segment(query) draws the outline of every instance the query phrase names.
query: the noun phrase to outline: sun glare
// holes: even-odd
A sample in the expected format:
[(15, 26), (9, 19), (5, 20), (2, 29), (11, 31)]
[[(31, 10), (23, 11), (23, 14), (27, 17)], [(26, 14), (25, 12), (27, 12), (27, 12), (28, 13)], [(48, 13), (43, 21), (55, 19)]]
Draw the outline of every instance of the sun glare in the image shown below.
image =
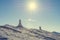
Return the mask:
[(37, 3), (34, 1), (26, 3), (28, 4), (27, 7), (28, 10), (31, 11), (35, 11), (37, 8)]

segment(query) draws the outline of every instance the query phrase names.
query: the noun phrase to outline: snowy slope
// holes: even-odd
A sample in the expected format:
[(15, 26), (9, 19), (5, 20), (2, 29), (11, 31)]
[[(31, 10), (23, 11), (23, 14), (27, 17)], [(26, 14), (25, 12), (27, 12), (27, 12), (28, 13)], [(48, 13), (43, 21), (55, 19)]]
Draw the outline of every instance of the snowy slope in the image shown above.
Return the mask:
[(32, 29), (20, 28), (16, 28), (13, 26), (7, 25), (9, 26), (6, 25), (4, 26), (0, 26), (0, 36), (7, 38), (9, 39), (7, 40), (60, 40), (60, 36), (53, 34), (55, 33), (45, 31), (45, 30)]

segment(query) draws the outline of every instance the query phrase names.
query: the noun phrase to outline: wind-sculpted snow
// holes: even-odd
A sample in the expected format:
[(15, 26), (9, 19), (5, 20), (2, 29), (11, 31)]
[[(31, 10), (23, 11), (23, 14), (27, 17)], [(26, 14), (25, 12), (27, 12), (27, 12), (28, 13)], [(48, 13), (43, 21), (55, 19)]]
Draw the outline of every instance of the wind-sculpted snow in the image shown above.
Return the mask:
[(59, 40), (60, 39), (60, 35), (58, 38), (58, 36), (53, 34), (53, 33), (42, 30), (42, 31), (35, 29), (36, 30), (32, 29), (28, 29), (24, 28), (19, 29), (19, 28), (12, 27), (8, 26), (10, 27), (4, 26), (0, 26), (0, 36), (7, 38), (9, 40)]
[(19, 31), (15, 29), (2, 26), (0, 26), (0, 35), (5, 37), (9, 39), (7, 40), (39, 40), (39, 39), (35, 37), (30, 34), (28, 36), (28, 33), (24, 33), (24, 31)]

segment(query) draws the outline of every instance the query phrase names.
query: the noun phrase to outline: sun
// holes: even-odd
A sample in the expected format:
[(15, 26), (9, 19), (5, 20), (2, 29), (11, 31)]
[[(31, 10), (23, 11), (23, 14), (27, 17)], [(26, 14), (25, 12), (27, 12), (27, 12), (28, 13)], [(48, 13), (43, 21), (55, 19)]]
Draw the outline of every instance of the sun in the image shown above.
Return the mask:
[(29, 11), (33, 11), (37, 9), (37, 4), (34, 2), (29, 2), (27, 6), (27, 7)]

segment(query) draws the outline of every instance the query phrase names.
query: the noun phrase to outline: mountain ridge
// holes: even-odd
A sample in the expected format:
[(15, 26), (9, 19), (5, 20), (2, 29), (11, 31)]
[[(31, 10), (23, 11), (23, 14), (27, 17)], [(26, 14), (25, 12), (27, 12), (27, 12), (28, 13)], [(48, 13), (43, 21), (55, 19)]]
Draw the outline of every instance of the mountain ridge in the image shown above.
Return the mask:
[(15, 27), (16, 26), (11, 25), (7, 24), (9, 25), (0, 26), (0, 39), (3, 38), (7, 38), (7, 40), (60, 40), (60, 35), (56, 34), (52, 32), (44, 31), (46, 30), (41, 29), (41, 27), (38, 28), (40, 29), (28, 29), (22, 26), (21, 21), (20, 19), (19, 21), (19, 25)]

